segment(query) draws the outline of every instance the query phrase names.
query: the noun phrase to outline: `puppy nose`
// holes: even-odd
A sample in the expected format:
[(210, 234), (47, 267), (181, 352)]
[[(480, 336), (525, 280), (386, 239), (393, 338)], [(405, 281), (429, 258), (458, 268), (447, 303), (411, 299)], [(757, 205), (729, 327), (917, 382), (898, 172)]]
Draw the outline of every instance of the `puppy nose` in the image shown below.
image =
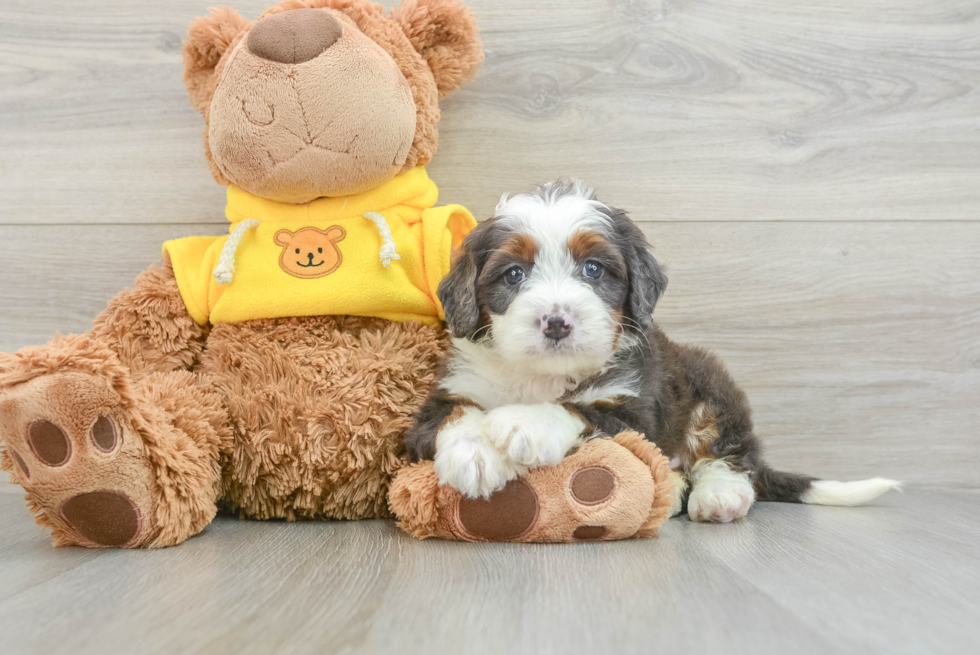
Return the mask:
[(558, 341), (568, 336), (571, 331), (571, 326), (564, 315), (550, 315), (542, 318), (542, 329), (546, 337)]
[(297, 64), (311, 60), (332, 46), (340, 37), (342, 33), (340, 22), (325, 10), (305, 8), (282, 12), (257, 21), (247, 37), (247, 48), (252, 54), (271, 61), (288, 64)]

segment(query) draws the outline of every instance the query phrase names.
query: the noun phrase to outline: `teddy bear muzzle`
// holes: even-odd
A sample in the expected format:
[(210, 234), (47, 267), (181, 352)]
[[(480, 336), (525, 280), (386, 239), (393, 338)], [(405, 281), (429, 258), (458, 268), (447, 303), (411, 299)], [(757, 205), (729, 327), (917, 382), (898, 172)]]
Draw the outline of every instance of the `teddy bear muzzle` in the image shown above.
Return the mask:
[(256, 196), (299, 205), (321, 197), (334, 197), (362, 193), (390, 180), (411, 163), (408, 159), (417, 129), (417, 108), (411, 87), (395, 58), (340, 13), (327, 8), (286, 10), (259, 19), (229, 55), (208, 107), (208, 145), (213, 162), (227, 181)]
[(297, 9), (273, 15), (258, 21), (247, 36), (247, 48), (252, 54), (270, 61), (286, 64), (297, 64), (312, 60), (331, 47), (342, 36), (342, 29), (339, 21), (328, 12), (315, 9)]

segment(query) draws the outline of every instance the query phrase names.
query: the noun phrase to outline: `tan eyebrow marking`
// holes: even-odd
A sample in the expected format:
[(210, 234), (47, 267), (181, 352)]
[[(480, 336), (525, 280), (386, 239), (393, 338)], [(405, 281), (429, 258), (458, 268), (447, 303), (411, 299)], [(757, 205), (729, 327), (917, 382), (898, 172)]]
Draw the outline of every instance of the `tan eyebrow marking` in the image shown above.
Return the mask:
[(605, 237), (595, 231), (579, 229), (569, 238), (567, 246), (573, 257), (577, 260), (585, 259), (590, 255), (600, 254), (609, 250), (611, 246)]
[(511, 256), (519, 260), (529, 262), (533, 262), (537, 251), (537, 245), (533, 238), (527, 234), (516, 234), (508, 239), (498, 250), (502, 253)]

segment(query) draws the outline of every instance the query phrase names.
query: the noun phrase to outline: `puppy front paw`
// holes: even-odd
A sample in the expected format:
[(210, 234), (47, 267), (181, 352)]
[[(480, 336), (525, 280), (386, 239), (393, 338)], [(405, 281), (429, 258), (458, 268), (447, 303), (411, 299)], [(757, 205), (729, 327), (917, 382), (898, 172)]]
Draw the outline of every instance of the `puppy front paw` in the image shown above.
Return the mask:
[(434, 459), (434, 469), (441, 485), (449, 485), (470, 498), (487, 498), (494, 492), (504, 487), (507, 482), (519, 476), (524, 470), (514, 465), (485, 439), (483, 431), (483, 412), (474, 408), (468, 408), (462, 417), (444, 427), (437, 436), (436, 453)]
[(558, 405), (548, 403), (535, 405), (512, 405), (496, 408), (487, 413), (484, 430), (490, 443), (514, 463), (530, 468), (557, 465), (570, 450), (581, 442), (585, 424), (583, 420)]

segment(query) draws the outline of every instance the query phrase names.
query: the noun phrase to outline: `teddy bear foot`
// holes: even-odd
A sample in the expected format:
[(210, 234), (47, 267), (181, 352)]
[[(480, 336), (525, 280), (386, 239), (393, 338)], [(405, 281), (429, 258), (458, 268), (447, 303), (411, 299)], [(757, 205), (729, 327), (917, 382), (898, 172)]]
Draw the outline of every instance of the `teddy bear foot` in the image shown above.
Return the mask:
[(140, 438), (132, 429), (119, 407), (119, 396), (104, 379), (80, 372), (61, 372), (32, 379), (0, 392), (0, 437), (5, 445), (5, 468), (12, 469), (12, 479), (25, 489), (30, 506), (40, 524), (51, 528), (56, 546), (73, 544), (94, 547), (132, 547), (144, 545), (155, 531), (152, 475)]
[(57, 338), (45, 346), (28, 347), (12, 355), (0, 354), (0, 467), (27, 492), (28, 505), (39, 525), (52, 529), (54, 545), (80, 545), (90, 547), (158, 547), (174, 545), (203, 530), (216, 514), (216, 498), (221, 486), (220, 452), (230, 450), (231, 431), (221, 395), (187, 371), (153, 372), (133, 382), (129, 371), (105, 345), (84, 335)]
[(467, 498), (449, 486), (440, 486), (431, 462), (421, 462), (401, 470), (394, 478), (389, 495), (389, 501), (401, 527), (417, 538), (434, 537), (467, 541), (539, 542), (568, 542), (652, 537), (667, 519), (673, 500), (673, 482), (666, 459), (655, 446), (636, 433), (625, 432), (612, 439), (592, 439), (556, 466), (533, 469), (484, 500)]

